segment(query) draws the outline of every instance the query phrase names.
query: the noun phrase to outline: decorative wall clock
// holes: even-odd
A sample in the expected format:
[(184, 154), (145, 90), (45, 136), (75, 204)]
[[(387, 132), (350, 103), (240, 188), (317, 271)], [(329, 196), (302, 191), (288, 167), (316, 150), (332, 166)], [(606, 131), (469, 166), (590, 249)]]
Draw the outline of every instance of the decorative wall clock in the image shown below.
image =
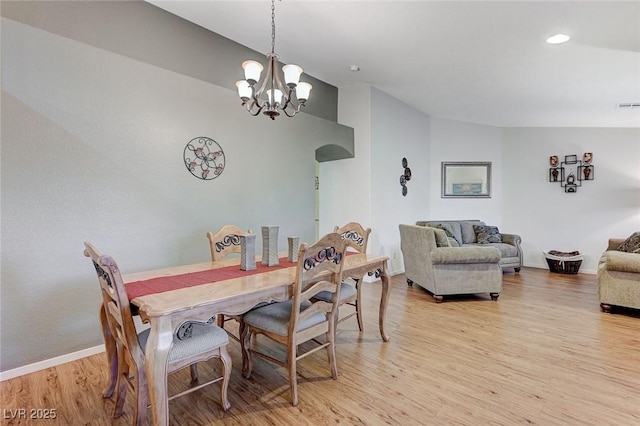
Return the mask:
[(225, 155), (220, 145), (213, 139), (206, 137), (197, 137), (188, 142), (185, 147), (183, 157), (185, 166), (193, 176), (203, 180), (211, 180), (221, 175), (225, 167)]

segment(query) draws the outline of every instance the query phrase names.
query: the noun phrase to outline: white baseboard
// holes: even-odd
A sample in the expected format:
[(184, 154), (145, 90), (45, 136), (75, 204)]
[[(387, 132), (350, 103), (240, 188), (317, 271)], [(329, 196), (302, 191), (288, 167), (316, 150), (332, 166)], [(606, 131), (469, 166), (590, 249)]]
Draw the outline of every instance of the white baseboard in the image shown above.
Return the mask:
[(100, 353), (105, 351), (105, 346), (103, 344), (94, 347), (67, 354), (46, 360), (45, 360), (10, 370), (0, 372), (0, 381), (3, 381), (45, 369)]

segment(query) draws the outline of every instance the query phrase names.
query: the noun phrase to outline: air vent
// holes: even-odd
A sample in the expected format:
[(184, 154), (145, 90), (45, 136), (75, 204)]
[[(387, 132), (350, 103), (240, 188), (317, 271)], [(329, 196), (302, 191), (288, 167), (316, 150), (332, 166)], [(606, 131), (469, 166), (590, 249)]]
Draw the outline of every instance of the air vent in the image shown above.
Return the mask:
[(640, 102), (633, 102), (629, 103), (618, 103), (617, 106), (619, 108), (640, 108)]

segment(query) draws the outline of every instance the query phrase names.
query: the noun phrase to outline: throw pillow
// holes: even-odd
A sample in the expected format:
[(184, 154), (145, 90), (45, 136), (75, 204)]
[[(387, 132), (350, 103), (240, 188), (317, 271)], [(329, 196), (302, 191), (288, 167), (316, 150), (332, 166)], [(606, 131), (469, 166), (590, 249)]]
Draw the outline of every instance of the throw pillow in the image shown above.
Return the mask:
[(635, 232), (622, 243), (618, 250), (621, 251), (631, 253), (640, 253), (640, 231)]
[(445, 232), (447, 237), (455, 238), (453, 234), (450, 230), (445, 228), (442, 224), (435, 224), (431, 226), (438, 229), (442, 229)]
[(501, 243), (502, 241), (502, 237), (497, 227), (493, 226), (477, 225), (473, 226), (476, 237), (476, 241), (478, 244)]
[(448, 238), (444, 230), (437, 228), (433, 228), (436, 241), (436, 246), (439, 247), (448, 247), (450, 246)]

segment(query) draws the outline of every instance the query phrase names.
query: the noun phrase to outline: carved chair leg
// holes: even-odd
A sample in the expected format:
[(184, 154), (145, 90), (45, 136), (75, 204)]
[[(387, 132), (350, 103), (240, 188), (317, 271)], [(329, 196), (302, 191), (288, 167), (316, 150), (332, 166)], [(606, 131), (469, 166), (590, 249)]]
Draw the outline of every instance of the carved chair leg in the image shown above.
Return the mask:
[(231, 406), (228, 400), (228, 386), (232, 369), (232, 362), (226, 346), (220, 347), (220, 358), (222, 365), (222, 371), (223, 379), (220, 384), (221, 402), (224, 411), (228, 411)]
[(198, 373), (197, 364), (195, 363), (190, 365), (191, 378), (192, 382), (197, 382), (198, 380)]

